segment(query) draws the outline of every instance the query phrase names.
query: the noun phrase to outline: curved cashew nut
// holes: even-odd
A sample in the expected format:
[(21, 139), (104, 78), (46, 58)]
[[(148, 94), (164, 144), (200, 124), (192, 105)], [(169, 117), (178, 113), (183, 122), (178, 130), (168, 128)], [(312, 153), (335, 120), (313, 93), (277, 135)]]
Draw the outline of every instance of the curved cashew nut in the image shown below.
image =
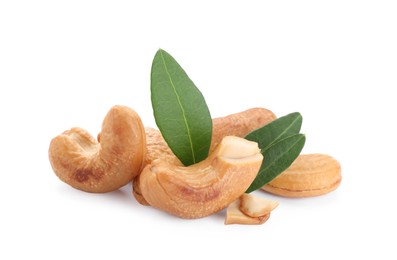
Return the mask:
[(153, 161), (150, 165), (147, 165), (139, 176), (140, 191), (148, 203), (152, 206), (163, 210), (182, 218), (198, 218), (207, 216), (223, 209), (245, 192), (256, 176), (261, 164), (263, 157), (256, 143), (237, 137), (229, 136), (224, 138), (214, 151), (207, 159), (199, 163), (186, 167), (173, 165), (161, 159)]
[[(232, 114), (226, 116), (213, 119), (213, 126), (212, 139), (210, 153), (214, 151), (215, 147), (220, 143), (225, 136), (233, 136), (242, 137), (276, 119), (275, 114), (270, 110), (263, 108), (252, 108), (241, 112)], [(145, 130), (146, 131), (147, 151), (144, 165), (150, 165), (154, 160), (159, 159), (165, 160), (174, 165), (183, 166), (183, 165), (173, 153), (163, 138), (159, 130), (147, 127)], [(133, 181), (133, 195), (140, 204), (145, 205), (149, 205), (148, 203), (142, 195), (140, 188), (139, 178), (135, 178)]]
[(146, 140), (144, 128), (141, 120), (137, 113), (130, 108), (123, 106), (115, 106), (110, 109), (103, 122), (99, 143), (86, 130), (79, 128), (73, 128), (52, 139), (49, 150), (49, 157), (53, 170), (60, 179), (77, 189), (89, 192), (107, 192), (115, 190), (125, 185), (141, 172), (143, 165), (143, 161), (146, 155)]

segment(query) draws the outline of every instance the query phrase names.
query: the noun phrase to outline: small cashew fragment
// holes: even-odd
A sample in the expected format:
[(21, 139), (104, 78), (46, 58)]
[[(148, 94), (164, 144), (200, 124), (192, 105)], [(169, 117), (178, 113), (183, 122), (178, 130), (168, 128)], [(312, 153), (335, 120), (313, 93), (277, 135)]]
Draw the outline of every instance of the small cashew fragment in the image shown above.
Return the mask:
[[(264, 108), (252, 108), (244, 111), (226, 116), (213, 119), (213, 129), (210, 153), (212, 153), (215, 148), (225, 136), (233, 136), (244, 137), (249, 133), (267, 124), (276, 119), (275, 114), (269, 110)], [(147, 151), (144, 165), (148, 165), (153, 161), (160, 158), (160, 159), (167, 160), (171, 164), (182, 166), (184, 166), (173, 153), (163, 138), (159, 130), (147, 127), (145, 128), (147, 145)], [(133, 182), (133, 194), (137, 201), (143, 205), (149, 205), (142, 196), (139, 185), (139, 179), (135, 178)]]
[(49, 150), (49, 157), (51, 165), (55, 173), (61, 180), (77, 189), (89, 192), (97, 192), (99, 193), (113, 191), (125, 185), (140, 173), (146, 152), (146, 142), (144, 128), (140, 118), (136, 112), (130, 108), (123, 106), (115, 106), (110, 109), (103, 122), (101, 134), (99, 136), (99, 142), (94, 139), (88, 132), (80, 128), (73, 128), (52, 139)]
[(256, 217), (260, 217), (268, 214), (278, 206), (280, 204), (276, 201), (271, 200), (264, 198), (254, 196), (250, 194), (243, 194), (240, 198), (240, 205), (239, 207), (242, 212), (246, 215), (254, 218)]
[(260, 167), (263, 157), (256, 143), (237, 137), (229, 136), (224, 138), (214, 151), (207, 159), (199, 163), (186, 167), (173, 165), (161, 159), (153, 161), (150, 165), (147, 165), (139, 176), (140, 191), (147, 202), (152, 206), (160, 209), (182, 218), (198, 218), (207, 216), (221, 210), (244, 193), (255, 178)]
[(306, 154), (302, 155), (299, 155), (289, 168), (282, 173), (266, 185), (260, 188), (270, 193), (286, 197), (307, 197), (323, 195), (336, 189), (341, 184), (341, 167), (338, 161), (329, 155), (321, 154)]
[(270, 212), (266, 215), (257, 217), (251, 217), (244, 214), (240, 209), (240, 199), (238, 199), (234, 201), (227, 207), (225, 223), (226, 225), (231, 224), (262, 224), (266, 222), (269, 218), (270, 216)]

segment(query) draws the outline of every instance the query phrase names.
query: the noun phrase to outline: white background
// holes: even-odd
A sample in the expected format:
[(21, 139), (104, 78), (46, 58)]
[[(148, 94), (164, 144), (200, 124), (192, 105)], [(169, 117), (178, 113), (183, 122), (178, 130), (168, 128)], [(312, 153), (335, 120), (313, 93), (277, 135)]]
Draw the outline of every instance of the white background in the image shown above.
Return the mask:
[[(396, 134), (397, 40), (397, 10), (395, 1), (318, 1), (195, 1), (135, 1), (5, 1), (0, 2), (0, 239), (0, 259), (146, 259), (150, 258), (173, 259), (335, 259), (347, 258), (396, 259), (396, 216)], [(303, 153), (321, 152), (332, 155), (341, 162), (343, 179), (341, 186), (334, 192), (321, 197), (302, 199), (285, 199), (257, 191), (255, 195), (277, 199), (280, 204), (265, 224), (259, 226), (223, 225), (225, 211), (199, 220), (183, 220), (149, 207), (142, 207), (131, 195), (131, 184), (109, 194), (90, 194), (76, 190), (61, 182), (52, 171), (48, 158), (49, 143), (54, 136), (74, 126), (83, 127), (96, 136), (106, 112), (115, 104), (127, 105), (139, 112), (146, 126), (155, 126), (150, 101), (150, 66), (157, 48), (163, 48), (176, 58), (205, 96), (213, 117), (222, 116), (257, 106), (269, 108), (279, 116), (296, 111), (300, 111), (304, 119), (302, 131), (308, 137)]]

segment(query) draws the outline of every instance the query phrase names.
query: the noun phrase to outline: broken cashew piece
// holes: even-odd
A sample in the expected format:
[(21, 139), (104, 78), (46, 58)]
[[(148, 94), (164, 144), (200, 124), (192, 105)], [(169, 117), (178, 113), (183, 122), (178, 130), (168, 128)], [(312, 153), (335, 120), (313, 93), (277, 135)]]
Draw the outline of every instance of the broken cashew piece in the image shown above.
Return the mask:
[(243, 194), (241, 197), (231, 203), (227, 208), (225, 224), (263, 224), (268, 220), (270, 216), (270, 212), (278, 206), (278, 202), (271, 200), (254, 196), (250, 194)]
[(253, 218), (258, 217), (260, 217), (268, 214), (278, 206), (278, 202), (276, 201), (251, 195), (252, 194), (243, 194), (240, 198), (240, 205), (239, 207), (242, 212), (246, 215)]
[(144, 128), (140, 118), (136, 112), (130, 108), (123, 106), (115, 106), (110, 109), (103, 122), (99, 142), (92, 137), (88, 132), (80, 128), (73, 128), (52, 139), (49, 150), (49, 157), (51, 165), (55, 173), (61, 180), (77, 189), (89, 192), (95, 192), (99, 193), (113, 191), (125, 185), (140, 173), (146, 152), (146, 141)]
[(266, 215), (258, 217), (253, 218), (246, 215), (240, 210), (240, 199), (236, 199), (238, 200), (233, 201), (227, 208), (225, 223), (226, 225), (231, 224), (262, 224), (266, 222), (269, 218), (270, 216), (270, 212)]
[(249, 141), (238, 137), (229, 136), (224, 138), (214, 151), (207, 159), (199, 163), (186, 167), (173, 165), (161, 159), (153, 161), (150, 165), (147, 165), (139, 176), (139, 181), (140, 191), (145, 200), (152, 206), (165, 211), (182, 218), (198, 218), (210, 215), (223, 209), (242, 194), (243, 194), (255, 178), (260, 167), (263, 157), (256, 142)]

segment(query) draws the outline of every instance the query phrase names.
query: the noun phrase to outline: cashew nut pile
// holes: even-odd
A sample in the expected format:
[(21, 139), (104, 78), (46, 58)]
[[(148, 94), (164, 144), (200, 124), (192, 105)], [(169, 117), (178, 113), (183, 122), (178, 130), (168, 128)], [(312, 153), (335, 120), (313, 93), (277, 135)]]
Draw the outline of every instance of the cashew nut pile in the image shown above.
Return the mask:
[[(77, 189), (88, 192), (102, 193), (116, 190), (131, 182), (133, 183), (133, 195), (140, 204), (152, 206), (182, 218), (201, 218), (222, 210), (227, 207), (225, 224), (262, 224), (269, 218), (270, 212), (279, 204), (275, 202), (255, 197), (244, 193), (255, 178), (261, 165), (263, 158), (257, 143), (242, 138), (252, 131), (257, 129), (274, 120), (276, 116), (269, 110), (262, 108), (255, 108), (225, 117), (213, 119), (212, 141), (208, 158), (200, 163), (185, 167), (172, 152), (163, 138), (159, 130), (144, 127), (138, 114), (127, 106), (113, 106), (104, 119), (98, 141), (82, 128), (72, 128), (53, 138), (49, 148), (49, 159), (55, 174), (64, 182)], [(287, 185), (295, 185), (290, 177)], [(305, 184), (313, 184), (306, 178)], [(333, 174), (340, 174), (340, 169)], [(328, 192), (324, 190), (321, 194)]]

